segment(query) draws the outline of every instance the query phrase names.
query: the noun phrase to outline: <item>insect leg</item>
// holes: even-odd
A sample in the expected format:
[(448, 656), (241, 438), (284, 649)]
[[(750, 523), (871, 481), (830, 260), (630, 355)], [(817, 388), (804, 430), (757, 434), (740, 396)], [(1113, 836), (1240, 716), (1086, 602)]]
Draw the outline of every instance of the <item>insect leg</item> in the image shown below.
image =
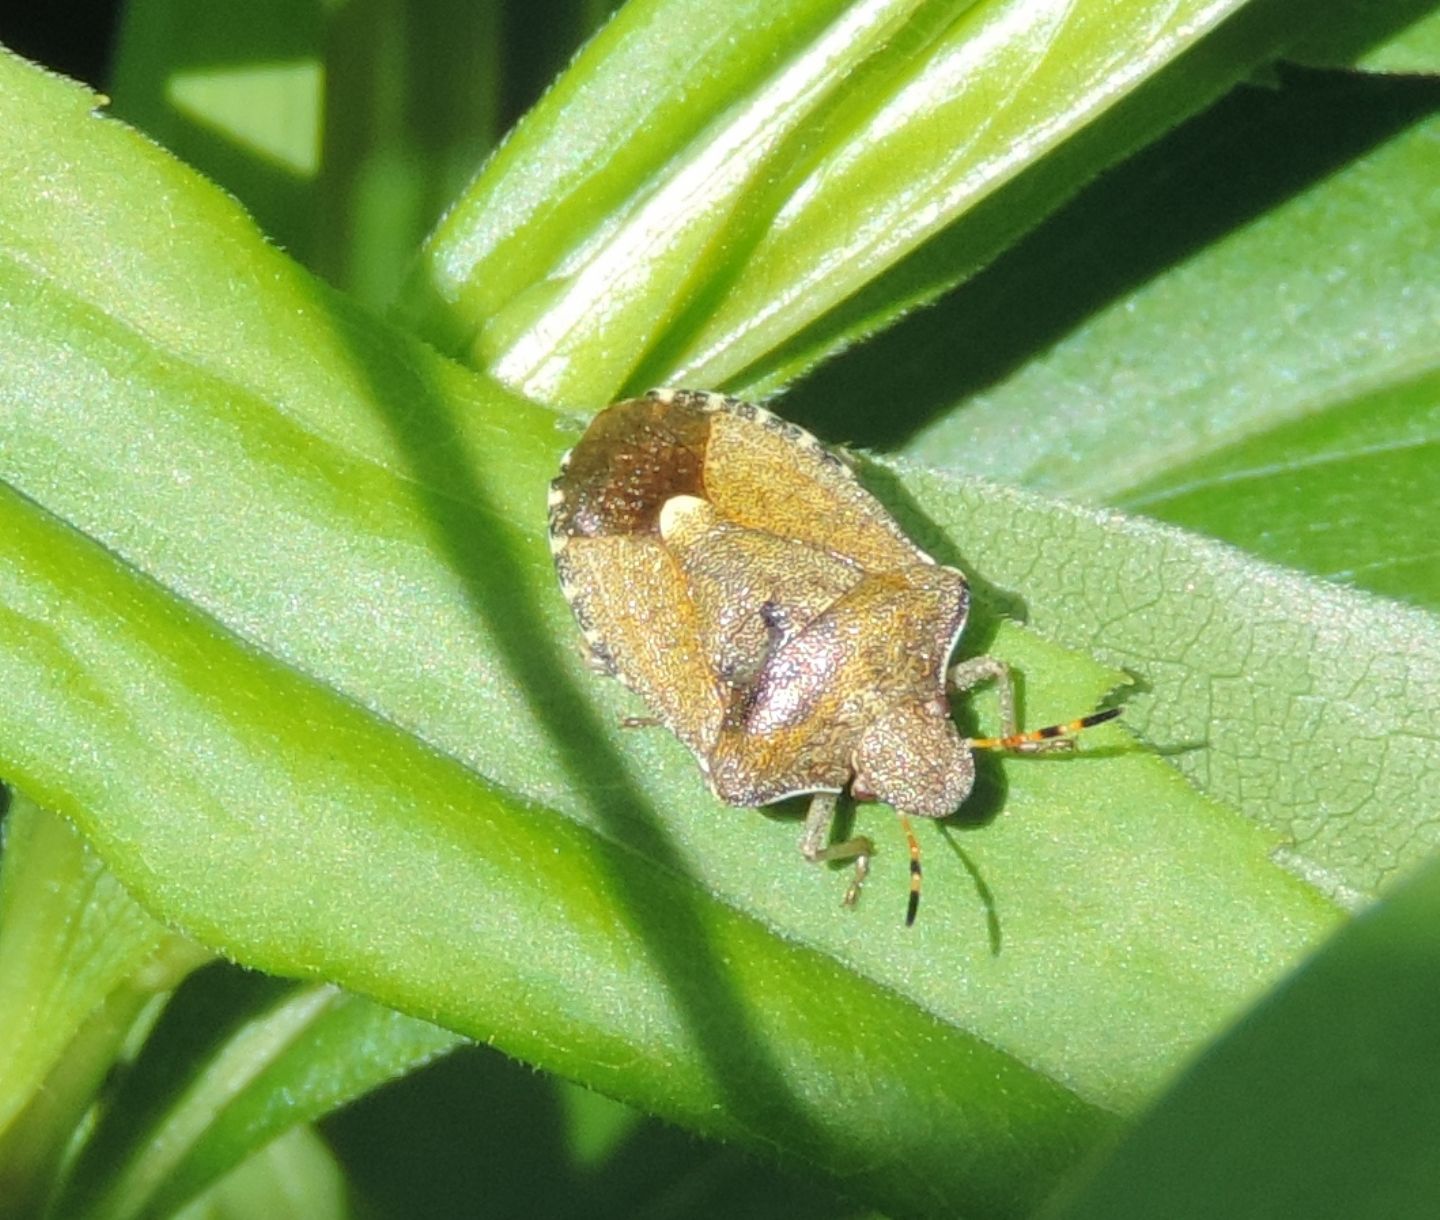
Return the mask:
[(995, 681), (1001, 716), (1001, 734), (997, 737), (971, 740), (967, 744), (972, 748), (1001, 749), (1022, 753), (1041, 753), (1075, 749), (1073, 738), (1067, 734), (1118, 715), (1118, 709), (1061, 726), (1054, 726), (1028, 733), (1021, 733), (1018, 728), (1013, 678), (1007, 665), (996, 658), (981, 656), (956, 663), (947, 673), (948, 688), (955, 693), (963, 693), (987, 681)]
[(855, 873), (843, 899), (844, 905), (854, 906), (869, 868), (869, 862), (874, 850), (871, 840), (864, 836), (856, 836), (833, 845), (828, 842), (838, 800), (837, 793), (822, 793), (813, 794), (806, 818), (800, 848), (805, 858), (813, 863), (850, 859), (855, 859)]
[(1013, 680), (1008, 666), (997, 658), (982, 656), (955, 663), (947, 673), (947, 687), (953, 693), (962, 694), (988, 681), (995, 682), (1000, 707), (1001, 736), (1013, 736), (1017, 731), (1016, 705)]

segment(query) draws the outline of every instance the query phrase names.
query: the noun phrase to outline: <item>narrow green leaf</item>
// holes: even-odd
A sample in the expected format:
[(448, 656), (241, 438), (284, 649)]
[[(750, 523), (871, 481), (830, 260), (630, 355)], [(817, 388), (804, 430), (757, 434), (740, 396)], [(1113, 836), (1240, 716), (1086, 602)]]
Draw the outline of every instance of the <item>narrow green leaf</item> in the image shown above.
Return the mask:
[[(1116, 104), (1243, 6), (1237, 2), (1142, 3), (1096, 0), (1082, 6), (1026, 0), (766, 4), (764, 15), (707, 0), (645, 0), (628, 6), (592, 43), (447, 218), (432, 241), (406, 302), (423, 333), (536, 398), (571, 403), (604, 401), (628, 385), (670, 377), (713, 386), (773, 360), (776, 351)], [(1250, 36), (1228, 35), (1110, 133), (1065, 162), (1063, 173), (1007, 205), (1014, 215), (1001, 227), (987, 221), (965, 260), (942, 259), (941, 283), (962, 278), (1112, 158), (1203, 103), (1267, 54), (1269, 15)], [(874, 311), (869, 330), (923, 290), (911, 284)], [(861, 323), (846, 322), (822, 342), (808, 339), (809, 360)]]
[(145, 1011), (206, 955), (201, 949), (168, 932), (137, 905), (112, 878), (73, 828), (18, 794), (4, 819), (4, 852), (0, 869), (0, 1028), (6, 1032), (0, 1060), (0, 1194), (9, 1217), (41, 1216), (53, 1191), (55, 1179), (104, 1080)]
[(142, 1216), (167, 1216), (290, 1130), (455, 1046), (457, 1036), (324, 985), (294, 985), (217, 966), (191, 979), (173, 997), (103, 1113), (69, 1176), (54, 1214), (90, 1220), (122, 1220)]
[(296, 1128), (257, 1153), (195, 1203), (174, 1214), (174, 1220), (344, 1220), (357, 1212), (351, 1209), (346, 1182), (324, 1141), (308, 1128)]
[(1397, 1218), (1431, 1216), (1440, 1193), (1440, 1163), (1433, 1154), (1440, 1135), (1440, 1096), (1433, 1086), (1440, 1071), (1440, 1033), (1432, 1019), (1440, 976), (1440, 862), (1433, 862), (1381, 904), (1341, 931), (1306, 966), (1206, 1053), (1064, 1205), (1046, 1213), (1060, 1220), (1118, 1220), (1162, 1214), (1176, 1218), (1304, 1216), (1316, 1219), (1367, 1216)]
[[(55, 1066), (69, 1042), (107, 999), (169, 940), (167, 932), (128, 897), (69, 824), (40, 810), (21, 794), (5, 817), (3, 868), (0, 873), (0, 1027), (6, 1031), (6, 1054), (0, 1058), (0, 1133), (7, 1130)], [(129, 1022), (116, 1020), (115, 1038), (124, 1037)]]

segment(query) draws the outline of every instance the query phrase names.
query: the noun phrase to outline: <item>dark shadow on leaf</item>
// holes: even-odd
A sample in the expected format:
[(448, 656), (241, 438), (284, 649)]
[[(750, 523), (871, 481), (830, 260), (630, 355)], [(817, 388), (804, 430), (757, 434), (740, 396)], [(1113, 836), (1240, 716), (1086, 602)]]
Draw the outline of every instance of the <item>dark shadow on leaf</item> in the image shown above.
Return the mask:
[[(546, 484), (537, 481), (529, 507), (498, 503), (486, 484), (483, 462), (471, 463), (444, 390), (426, 380), (429, 363), (387, 359), (365, 346), (365, 328), (339, 329), (337, 338), (351, 346), (355, 370), (369, 381), (371, 395), (405, 460), (417, 500), (432, 528), (437, 552), (459, 579), (479, 628), (488, 635), (511, 682), (524, 694), (546, 732), (571, 791), (585, 803), (607, 839), (632, 845), (644, 858), (677, 878), (687, 870), (659, 811), (631, 777), (631, 764), (611, 746), (601, 715), (561, 663), (535, 583), (536, 561), (550, 567), (544, 540)], [(597, 852), (597, 860), (612, 862), (611, 890), (621, 908), (616, 917), (637, 935), (671, 994), (727, 1111), (740, 1126), (756, 1131), (787, 1130), (799, 1149), (824, 1149), (827, 1138), (791, 1093), (784, 1066), (762, 1042), (713, 945), (701, 907), (708, 900), (698, 887), (678, 887), (694, 894), (694, 902), (659, 901), (647, 884), (646, 871), (617, 852)], [(502, 523), (532, 511), (536, 529), (520, 533)]]
[(992, 957), (998, 957), (1002, 949), (1003, 939), (997, 904), (992, 890), (980, 870), (971, 857), (956, 840), (952, 827), (942, 822), (938, 828), (947, 845), (955, 855), (969, 876), (984, 910), (989, 948)]
[(324, 1128), (372, 1220), (404, 1220), (419, 1216), (619, 1220), (623, 1217), (675, 1218), (719, 1212), (785, 1220), (855, 1215), (860, 1210), (816, 1182), (775, 1169), (737, 1151), (721, 1148), (639, 1115), (602, 1107), (614, 1142), (601, 1152), (580, 1153), (576, 1134), (584, 1121), (566, 1108), (566, 1087), (489, 1049), (471, 1046), (369, 1095), (327, 1119)]

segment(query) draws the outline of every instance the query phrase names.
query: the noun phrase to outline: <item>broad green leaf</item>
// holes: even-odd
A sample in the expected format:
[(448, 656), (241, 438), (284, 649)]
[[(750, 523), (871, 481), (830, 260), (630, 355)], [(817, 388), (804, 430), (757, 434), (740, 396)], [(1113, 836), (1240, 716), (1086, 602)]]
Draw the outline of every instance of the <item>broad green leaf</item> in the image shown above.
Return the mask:
[(1440, 1032), (1431, 1020), (1440, 986), (1440, 862), (1433, 862), (1383, 903), (1337, 934), (1316, 956), (1204, 1055), (1067, 1202), (1046, 1215), (1072, 1220), (1164, 1216), (1177, 1218), (1304, 1216), (1322, 1220), (1327, 1217), (1428, 1217), (1440, 1195), (1440, 1164), (1433, 1153), (1440, 1135), (1440, 1097), (1433, 1084), (1440, 1071)]
[[(829, 956), (780, 937), (657, 859), (546, 810), (509, 802), (463, 768), (315, 681), (259, 655), (9, 492), (1, 500), (6, 648), (0, 679), (22, 693), (32, 726), (6, 724), (6, 768), (80, 821), (123, 876), (149, 901), (225, 952), (273, 971), (319, 973), (576, 1075), (716, 1134), (763, 1139), (838, 1173), (865, 1149), (874, 1160), (850, 1184), (910, 1210), (942, 1204), (1013, 1212), (1096, 1136), (1100, 1115), (1055, 1081)], [(1322, 913), (1253, 851), (1251, 909), (1217, 918), (1216, 934), (1245, 925), (1235, 950), (1254, 955), (1260, 925), (1277, 938), (1269, 957), (1317, 927)], [(954, 972), (930, 960), (945, 922), (936, 918), (910, 945), (911, 963), (934, 988)], [(1218, 1001), (1204, 956), (1176, 1008)], [(877, 902), (869, 921), (894, 954), (905, 945), (895, 915), (876, 927)], [(860, 1064), (886, 1087), (854, 1095)], [(1019, 1143), (1009, 1134), (1017, 1121), (1036, 1136)], [(844, 914), (831, 907), (828, 922), (836, 933)], [(64, 749), (84, 731), (87, 750)], [(835, 897), (809, 886), (812, 903)], [(1235, 961), (1212, 963), (1233, 978)]]
[[(668, 378), (712, 386), (811, 361), (857, 328), (872, 329), (903, 304), (966, 276), (1109, 161), (1205, 103), (1268, 56), (1283, 22), (1268, 9), (1204, 40), (1243, 4), (1202, 0), (1168, 3), (972, 0), (718, 5), (711, 0), (643, 0), (626, 6), (522, 125), (436, 231), (406, 301), (424, 334), (535, 398), (568, 403), (601, 402), (626, 387)], [(1182, 57), (1184, 65), (1101, 134), (1093, 130), (1044, 182), (1016, 186), (1001, 221), (989, 214), (958, 239), (965, 254), (926, 259), (935, 284), (894, 283), (867, 321), (843, 315), (846, 301)], [(786, 355), (775, 352), (837, 310), (836, 321)]]
[[(717, 809), (674, 741), (615, 728), (625, 698), (584, 672), (543, 541), (543, 487), (571, 433), (560, 420), (441, 360), (348, 307), (266, 247), (232, 206), (113, 123), (88, 117), (83, 93), (10, 65), (0, 95), (15, 132), (3, 214), (3, 478), (4, 684), (15, 696), (0, 732), (0, 767), (80, 824), (135, 893), (202, 939), (255, 966), (343, 983), (701, 1129), (779, 1148), (893, 1210), (1025, 1211), (1120, 1110), (1149, 1095), (1182, 1056), (1272, 978), (1334, 918), (1328, 906), (1269, 860), (1274, 837), (1205, 799), (1116, 728), (1094, 734), (1097, 756), (997, 766), (971, 817), (1006, 813), (991, 826), (926, 838), (931, 889), (921, 927), (907, 934), (899, 918), (906, 862), (897, 842), (880, 856), (868, 900), (854, 918), (837, 908), (841, 878), (799, 863), (791, 821)], [(1027, 718), (1049, 720), (1093, 706), (1116, 676), (990, 616), (973, 640), (1008, 657), (1027, 678)], [(1038, 547), (1074, 524), (1067, 510), (970, 489), (1011, 517), (1008, 542)], [(1127, 563), (1124, 528), (1091, 517), (1090, 597)], [(1156, 604), (1149, 622), (1155, 649), (1179, 665), (1204, 662), (1168, 631), (1175, 607)], [(1350, 700), (1364, 657), (1308, 694), (1317, 709)]]

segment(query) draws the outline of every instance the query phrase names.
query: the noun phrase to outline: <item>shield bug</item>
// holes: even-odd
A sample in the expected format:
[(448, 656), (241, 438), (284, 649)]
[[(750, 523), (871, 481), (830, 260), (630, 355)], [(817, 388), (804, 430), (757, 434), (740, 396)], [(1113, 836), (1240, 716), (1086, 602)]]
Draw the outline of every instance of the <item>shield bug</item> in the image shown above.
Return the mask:
[[(602, 410), (567, 457), (550, 489), (550, 541), (560, 582), (587, 641), (596, 666), (627, 684), (692, 752), (718, 798), (737, 807), (762, 805), (799, 794), (813, 794), (800, 845), (809, 861), (854, 859), (855, 873), (844, 901), (855, 902), (874, 847), (864, 835), (829, 844), (838, 793), (887, 802), (898, 811), (909, 844), (911, 881), (906, 923), (914, 923), (920, 892), (920, 849), (907, 815), (937, 818), (953, 813), (973, 788), (975, 750), (1039, 751), (1072, 746), (1070, 734), (1116, 716), (1118, 707), (1030, 732), (1017, 731), (1012, 681), (1004, 662), (988, 657), (948, 663), (970, 607), (966, 577), (920, 551), (838, 457), (805, 431), (752, 404), (706, 392), (657, 390)], [(997, 738), (962, 738), (950, 717), (948, 695), (995, 681), (1003, 726)]]

